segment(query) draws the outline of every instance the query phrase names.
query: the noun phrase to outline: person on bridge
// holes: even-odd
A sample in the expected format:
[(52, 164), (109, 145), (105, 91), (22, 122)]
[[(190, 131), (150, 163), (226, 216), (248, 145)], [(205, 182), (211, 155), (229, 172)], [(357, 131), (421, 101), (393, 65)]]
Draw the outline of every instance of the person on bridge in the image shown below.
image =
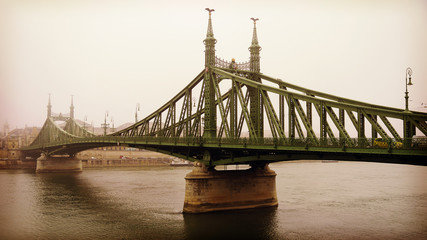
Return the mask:
[(233, 69), (237, 69), (237, 65), (234, 58), (232, 58), (232, 60), (229, 66), (229, 68)]

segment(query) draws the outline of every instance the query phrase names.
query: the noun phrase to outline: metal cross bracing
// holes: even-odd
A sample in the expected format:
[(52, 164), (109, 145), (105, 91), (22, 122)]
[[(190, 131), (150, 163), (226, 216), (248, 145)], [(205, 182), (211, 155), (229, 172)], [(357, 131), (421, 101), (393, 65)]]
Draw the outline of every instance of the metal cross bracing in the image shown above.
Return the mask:
[[(74, 118), (62, 117), (48, 116), (39, 134), (29, 146), (22, 148), (23, 152), (26, 152), (26, 155), (31, 156), (39, 156), (43, 152), (52, 155), (64, 148), (64, 145), (57, 145), (60, 143), (71, 143), (77, 139), (79, 139), (95, 137), (95, 134), (91, 133), (81, 126)], [(65, 125), (63, 129), (54, 121), (65, 121)]]
[[(44, 144), (46, 148), (52, 147), (52, 153), (67, 153), (96, 146), (123, 144), (136, 147), (141, 147), (193, 160), (206, 161), (207, 165), (230, 164), (259, 161), (275, 161), (306, 158), (360, 159), (375, 158), (377, 162), (382, 158), (389, 158), (388, 162), (400, 158), (426, 158), (426, 148), (413, 145), (401, 147), (391, 144), (404, 141), (388, 119), (398, 119), (402, 121), (408, 121), (427, 136), (425, 125), (426, 113), (406, 112), (401, 109), (379, 106), (339, 97), (304, 88), (258, 73), (258, 78), (276, 85), (272, 86), (251, 80), (254, 74), (250, 71), (212, 67), (198, 74), (195, 79), (173, 98), (156, 111), (134, 125), (105, 137), (90, 137), (77, 133), (82, 131), (81, 125), (72, 130), (73, 121), (69, 121), (63, 131), (56, 125), (52, 118), (48, 118), (40, 134), (31, 146)], [(202, 124), (205, 114), (205, 76), (213, 83), (215, 110), (219, 113), (215, 137), (206, 137)], [(259, 91), (267, 120), (264, 129), (271, 130), (271, 136), (259, 137), (256, 132), (256, 125), (251, 118), (249, 88)], [(390, 143), (386, 148), (374, 145), (373, 138), (381, 137)], [(366, 137), (366, 126), (368, 122), (371, 126), (371, 138)], [(351, 137), (348, 131), (352, 128), (357, 131), (357, 137)], [(314, 119), (320, 122), (318, 131), (313, 127)], [(223, 94), (220, 86), (224, 84), (228, 88)], [(272, 100), (275, 94), (279, 101), (275, 105)], [(206, 160), (206, 150), (211, 155)], [(350, 118), (350, 125), (344, 123)], [(249, 135), (244, 135), (243, 131), (248, 131)]]
[[(256, 30), (256, 19), (252, 19), (254, 24), (249, 63), (233, 65), (215, 56), (215, 48), (216, 40), (213, 34), (211, 16), (213, 10), (209, 9), (208, 29), (205, 41), (205, 67), (184, 89), (153, 113), (126, 129), (104, 136), (89, 136), (71, 123), (62, 131), (49, 117), (39, 136), (26, 151), (41, 151), (72, 155), (79, 151), (95, 147), (111, 145), (124, 145), (152, 150), (172, 155), (193, 161), (200, 161), (210, 166), (225, 164), (256, 163), (302, 159), (333, 159), (406, 163), (427, 165), (427, 138), (417, 140), (413, 138), (417, 130), (427, 137), (427, 114), (371, 104), (332, 95), (301, 87), (266, 75), (260, 72), (260, 50)], [(398, 125), (403, 126), (401, 133), (396, 130)]]

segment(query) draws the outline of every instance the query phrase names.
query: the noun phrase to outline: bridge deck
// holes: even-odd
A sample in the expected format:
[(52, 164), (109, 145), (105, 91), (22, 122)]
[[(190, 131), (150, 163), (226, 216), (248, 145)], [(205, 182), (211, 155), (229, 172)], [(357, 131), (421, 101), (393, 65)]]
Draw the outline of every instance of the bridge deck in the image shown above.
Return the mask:
[[(54, 154), (73, 154), (80, 151), (93, 148), (105, 146), (127, 146), (152, 150), (194, 161), (201, 161), (208, 165), (223, 165), (264, 161), (269, 162), (308, 159), (343, 160), (400, 163), (406, 163), (420, 165), (427, 165), (427, 148), (421, 146), (409, 148), (396, 147), (391, 146), (386, 148), (365, 144), (362, 146), (356, 146), (349, 147), (343, 142), (340, 144), (327, 143), (323, 144), (315, 144), (306, 139), (295, 139), (291, 142), (286, 142), (271, 138), (260, 139), (256, 141), (248, 138), (230, 139), (181, 138), (147, 137), (132, 137), (107, 136), (103, 137), (98, 137), (84, 138), (52, 143), (41, 146), (32, 146), (21, 149), (28, 154), (43, 151), (51, 152)], [(211, 152), (210, 160), (206, 160), (205, 151)], [(356, 143), (358, 139), (353, 139)], [(369, 143), (372, 141), (365, 141)]]

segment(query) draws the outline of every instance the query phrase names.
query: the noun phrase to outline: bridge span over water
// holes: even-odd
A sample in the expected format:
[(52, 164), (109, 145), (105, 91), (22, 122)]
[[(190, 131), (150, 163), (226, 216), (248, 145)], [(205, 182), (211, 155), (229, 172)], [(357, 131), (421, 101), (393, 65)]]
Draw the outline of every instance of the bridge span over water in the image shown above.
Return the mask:
[[(208, 27), (205, 41), (205, 67), (175, 96), (153, 113), (128, 128), (103, 136), (96, 136), (85, 129), (75, 121), (73, 105), (69, 117), (60, 119), (51, 115), (51, 106), (49, 101), (47, 119), (38, 136), (30, 146), (21, 149), (25, 156), (38, 157), (43, 154), (45, 160), (55, 155), (68, 155), (71, 159), (78, 152), (96, 147), (124, 145), (156, 151), (197, 162), (195, 170), (187, 176), (187, 187), (184, 211), (196, 212), (276, 205), (274, 172), (267, 167), (270, 162), (304, 159), (346, 160), (427, 165), (427, 145), (425, 141), (427, 134), (427, 113), (376, 105), (304, 88), (262, 73), (260, 67), (260, 54), (261, 48), (258, 41), (256, 25), (257, 19), (253, 19), (253, 33), (249, 61), (241, 63), (223, 60), (215, 55), (216, 40), (213, 33), (211, 16), (212, 10), (208, 8), (209, 14)], [(227, 182), (240, 182), (246, 191), (233, 200), (218, 200), (219, 191), (206, 188), (205, 194), (195, 196), (195, 188), (200, 190), (199, 179), (209, 179), (223, 190), (228, 189)], [(253, 170), (243, 173), (227, 173), (213, 170), (214, 165), (250, 164)], [(260, 192), (246, 185), (249, 177), (254, 186), (263, 185), (266, 190)], [(67, 121), (65, 127), (61, 128), (56, 124), (57, 120)], [(424, 138), (414, 138), (414, 134), (421, 134)], [(239, 195), (230, 188), (228, 194)], [(213, 194), (216, 200), (208, 199)]]

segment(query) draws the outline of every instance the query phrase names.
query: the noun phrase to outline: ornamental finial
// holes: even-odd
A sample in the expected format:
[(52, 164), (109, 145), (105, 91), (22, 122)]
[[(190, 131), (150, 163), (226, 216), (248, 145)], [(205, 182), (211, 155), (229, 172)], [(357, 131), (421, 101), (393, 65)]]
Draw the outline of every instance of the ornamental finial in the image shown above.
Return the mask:
[(256, 27), (256, 21), (260, 20), (258, 19), (260, 18), (251, 18), (249, 19), (253, 20), (254, 26), (253, 30), (253, 34), (252, 45), (258, 45), (258, 41)]
[(204, 9), (207, 10), (209, 13), (208, 28), (207, 33), (207, 37), (212, 37), (213, 39), (214, 34), (213, 36), (213, 31), (211, 17), (211, 12), (215, 11), (214, 9), (206, 8)]
[(206, 9), (209, 13), (209, 16), (211, 16), (211, 12), (216, 11), (213, 9), (205, 8), (205, 11)]
[(251, 18), (251, 21), (252, 19), (255, 25), (257, 20), (258, 22), (259, 18), (258, 18)]

